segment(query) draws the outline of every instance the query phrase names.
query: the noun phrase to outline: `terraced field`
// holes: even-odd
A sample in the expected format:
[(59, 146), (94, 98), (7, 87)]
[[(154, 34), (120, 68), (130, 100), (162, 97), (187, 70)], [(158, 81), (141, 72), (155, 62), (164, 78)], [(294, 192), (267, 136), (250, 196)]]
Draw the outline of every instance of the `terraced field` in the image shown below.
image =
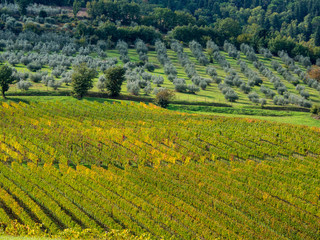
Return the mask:
[(95, 229), (101, 232), (113, 229), (128, 229), (136, 236), (147, 232), (152, 238), (177, 239), (320, 239), (320, 209), (319, 196), (320, 184), (319, 165), (320, 153), (319, 128), (313, 128), (246, 119), (194, 115), (167, 111), (153, 105), (118, 103), (111, 104), (83, 101), (66, 103), (58, 102), (36, 103), (2, 103), (0, 110), (0, 222), (7, 223), (15, 219), (19, 222), (31, 226), (41, 223), (49, 233), (56, 234), (65, 229)]

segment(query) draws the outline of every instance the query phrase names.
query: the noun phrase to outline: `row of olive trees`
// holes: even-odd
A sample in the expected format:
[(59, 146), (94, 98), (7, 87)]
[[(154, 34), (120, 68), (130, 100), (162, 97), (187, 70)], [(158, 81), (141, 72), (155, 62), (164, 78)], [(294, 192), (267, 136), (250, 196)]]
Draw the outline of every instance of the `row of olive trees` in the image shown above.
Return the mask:
[(130, 93), (134, 95), (139, 95), (141, 88), (147, 96), (149, 94), (153, 91), (152, 90), (151, 82), (153, 79), (153, 75), (145, 71), (143, 67), (137, 67), (133, 69), (129, 69), (126, 71), (127, 87), (127, 91)]
[(227, 41), (225, 41), (224, 44), (223, 49), (224, 47), (224, 51), (228, 53), (229, 57), (231, 57), (235, 59), (240, 59), (240, 53), (235, 46)]
[(259, 75), (254, 71), (250, 68), (248, 66), (245, 61), (239, 60), (237, 62), (240, 67), (241, 71), (248, 79), (248, 86), (252, 87), (255, 86), (260, 86), (263, 82)]
[(312, 63), (311, 62), (310, 57), (306, 56), (298, 55), (295, 57), (296, 62), (297, 61), (305, 67), (307, 67), (305, 68), (311, 67)]
[(262, 98), (259, 98), (261, 97), (257, 94), (259, 93), (253, 92), (252, 92), (248, 94), (248, 99), (255, 104), (261, 104), (259, 105), (263, 106), (267, 103), (266, 99)]
[(201, 90), (199, 89), (205, 90), (208, 85), (212, 82), (210, 79), (201, 78), (198, 74), (195, 67), (194, 63), (189, 59), (188, 55), (184, 51), (183, 47), (178, 41), (174, 40), (171, 44), (171, 49), (176, 52), (179, 62), (184, 68), (185, 71), (187, 75), (191, 80), (193, 84), (188, 84), (187, 86), (185, 79), (179, 78), (175, 79), (173, 82), (175, 86), (175, 90), (178, 92), (186, 92), (195, 93)]
[[(300, 92), (301, 97), (291, 93), (289, 93), (287, 87), (282, 83), (280, 79), (271, 72), (258, 58), (253, 48), (243, 43), (240, 47), (241, 51), (245, 54), (248, 60), (252, 61), (254, 66), (266, 77), (273, 83), (274, 87), (281, 96), (275, 96), (276, 94), (270, 89), (264, 86), (261, 86), (260, 91), (268, 98), (273, 98), (274, 104), (279, 105), (285, 105), (290, 103), (304, 107), (311, 107), (311, 103), (307, 100), (309, 97), (309, 93), (303, 87), (299, 85), (299, 80), (292, 75), (287, 69), (283, 68), (281, 64), (277, 61), (273, 60), (271, 63), (272, 68), (278, 72), (281, 75), (288, 81), (294, 85), (299, 87), (295, 88)], [(290, 58), (287, 54), (283, 52), (279, 52), (279, 55), (285, 63), (287, 65), (293, 67), (297, 69), (294, 63), (294, 60)], [(270, 59), (273, 55), (269, 53), (268, 49), (260, 49), (260, 53), (265, 55), (263, 56)], [(251, 93), (249, 100), (258, 102), (257, 94)], [(239, 66), (243, 69), (245, 68), (245, 64), (240, 62), (241, 66)]]
[(273, 100), (274, 104), (277, 105), (286, 105), (290, 103), (291, 104), (297, 105), (302, 107), (311, 108), (312, 106), (311, 102), (302, 97), (298, 96), (298, 95), (286, 92), (287, 93), (282, 96), (275, 96)]
[(271, 59), (273, 56), (270, 50), (266, 48), (260, 48), (259, 51), (260, 54), (264, 56), (264, 58), (269, 59)]
[(124, 63), (126, 63), (130, 61), (130, 59), (128, 55), (128, 45), (125, 41), (119, 40), (116, 45), (116, 48), (119, 52), (120, 56), (120, 60)]
[(155, 49), (157, 53), (157, 58), (159, 62), (163, 65), (165, 74), (168, 76), (168, 80), (172, 82), (177, 76), (177, 71), (175, 67), (172, 63), (167, 54), (167, 50), (165, 44), (159, 40), (158, 39), (155, 43)]
[(73, 65), (76, 65), (82, 62), (87, 62), (88, 65), (93, 68), (99, 68), (103, 71), (117, 63), (117, 58), (110, 58), (103, 60), (98, 58), (94, 58), (90, 56), (78, 55), (74, 57), (66, 56), (62, 54), (56, 54), (58, 53), (50, 54), (43, 54), (34, 52), (14, 51), (6, 51), (0, 55), (0, 61), (3, 62), (5, 61), (9, 63), (13, 66), (15, 66), (20, 63), (24, 64), (30, 71), (35, 72), (41, 69), (46, 65), (50, 67), (52, 70), (56, 69), (56, 73), (60, 76), (62, 72), (61, 69), (65, 70), (69, 68)]
[(202, 45), (197, 42), (193, 40), (189, 43), (189, 47), (195, 57), (201, 65), (205, 66), (209, 64), (209, 60), (203, 52)]
[(143, 63), (147, 63), (148, 61), (148, 57), (147, 52), (148, 54), (148, 48), (146, 44), (140, 39), (137, 39), (135, 43), (135, 48), (139, 56), (139, 60), (143, 62)]
[(240, 49), (242, 53), (246, 55), (247, 59), (252, 62), (254, 62), (258, 61), (258, 57), (255, 52), (253, 48), (252, 47), (248, 45), (243, 43), (243, 44), (240, 45)]
[[(274, 75), (272, 71), (267, 67), (266, 67), (264, 63), (258, 60), (258, 61), (253, 62), (254, 67), (258, 69), (263, 76), (269, 79), (271, 83), (273, 83), (274, 88), (277, 90), (278, 94), (282, 95), (286, 92), (288, 91), (286, 86), (282, 83), (280, 78)], [(270, 97), (270, 95), (274, 95), (271, 93), (269, 94), (269, 93), (265, 91), (262, 90), (262, 91), (265, 95), (267, 93), (268, 95), (265, 96)]]
[[(47, 14), (45, 15), (52, 16), (57, 15), (63, 13), (67, 14), (67, 11), (63, 9), (56, 7), (49, 6), (37, 4), (29, 4), (26, 9), (27, 13), (30, 14), (35, 15), (39, 15), (41, 11), (45, 12)], [(10, 14), (18, 15), (20, 12), (19, 5), (14, 3), (10, 3), (6, 1), (2, 1), (0, 4), (0, 8), (7, 12), (12, 13)]]
[[(304, 83), (310, 87), (315, 89), (319, 91), (320, 93), (320, 83), (314, 79), (310, 78), (296, 63), (295, 65), (294, 59), (290, 58), (288, 54), (286, 52), (282, 51), (281, 51), (278, 53), (284, 63), (287, 65), (288, 69), (287, 71), (290, 71), (297, 75), (303, 82)], [(304, 57), (300, 55), (301, 56), (297, 56), (296, 59), (298, 61), (307, 68), (307, 71), (309, 71), (311, 66), (311, 62), (309, 57)], [(279, 69), (283, 71), (281, 68)]]
[[(233, 86), (237, 87), (246, 94), (251, 91), (251, 87), (246, 84), (239, 76), (236, 71), (232, 68), (230, 64), (226, 59), (220, 52), (219, 47), (211, 40), (209, 40), (206, 45), (207, 51), (212, 59), (216, 60), (219, 64), (224, 70), (227, 74), (222, 84), (221, 81), (217, 76), (216, 71), (210, 67), (207, 68), (207, 73), (213, 78), (215, 82), (220, 83), (219, 88), (222, 93), (227, 101), (234, 102), (239, 99), (238, 95), (232, 88)], [(233, 52), (237, 51), (235, 47), (231, 43), (225, 42), (224, 46), (226, 50), (230, 52), (231, 56), (235, 56), (237, 58)]]
[(295, 86), (299, 84), (300, 83), (299, 79), (298, 79), (292, 75), (289, 71), (282, 66), (278, 61), (274, 60), (271, 63), (271, 67), (275, 70), (281, 75), (282, 75), (284, 79)]
[(215, 44), (212, 40), (208, 40), (206, 45), (206, 49), (210, 57), (210, 59), (211, 61), (216, 60), (223, 69), (227, 72), (231, 67), (230, 63), (226, 60), (226, 59), (220, 52), (220, 50), (217, 44)]

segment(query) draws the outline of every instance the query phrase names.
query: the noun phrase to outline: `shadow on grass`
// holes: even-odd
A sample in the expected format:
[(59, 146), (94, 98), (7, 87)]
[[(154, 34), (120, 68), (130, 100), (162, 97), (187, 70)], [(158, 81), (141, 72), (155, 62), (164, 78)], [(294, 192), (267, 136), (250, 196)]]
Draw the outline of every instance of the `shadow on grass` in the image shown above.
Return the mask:
[(3, 102), (13, 102), (17, 103), (22, 102), (28, 104), (31, 102), (25, 99), (19, 98), (14, 98), (8, 97), (5, 99), (2, 98), (0, 101)]
[(194, 113), (194, 112), (205, 113), (203, 112), (210, 113), (220, 113), (234, 115), (241, 115), (260, 116), (281, 117), (292, 116), (292, 113), (288, 112), (275, 111), (262, 109), (237, 108), (223, 107), (201, 106), (188, 106), (174, 105), (170, 105), (168, 109), (171, 110), (187, 112)]

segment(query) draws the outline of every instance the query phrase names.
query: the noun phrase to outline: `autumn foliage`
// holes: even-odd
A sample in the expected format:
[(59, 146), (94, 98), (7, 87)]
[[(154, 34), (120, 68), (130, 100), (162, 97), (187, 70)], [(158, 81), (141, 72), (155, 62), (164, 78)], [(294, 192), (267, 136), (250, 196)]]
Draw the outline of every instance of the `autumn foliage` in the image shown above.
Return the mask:
[(309, 78), (311, 78), (317, 80), (319, 83), (320, 81), (320, 67), (315, 65), (314, 66), (313, 65), (308, 73)]

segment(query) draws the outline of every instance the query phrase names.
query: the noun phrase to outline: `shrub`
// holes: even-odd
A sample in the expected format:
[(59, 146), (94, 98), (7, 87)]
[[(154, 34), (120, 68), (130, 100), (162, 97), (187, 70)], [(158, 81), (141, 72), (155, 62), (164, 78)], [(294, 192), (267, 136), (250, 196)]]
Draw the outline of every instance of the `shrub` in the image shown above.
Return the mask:
[(48, 87), (50, 87), (54, 89), (55, 90), (56, 90), (60, 87), (61, 87), (62, 82), (61, 81), (51, 80), (49, 81), (48, 82)]
[(98, 80), (97, 84), (97, 88), (101, 91), (103, 92), (105, 90), (106, 86), (106, 79), (104, 75), (101, 75)]
[(157, 87), (153, 89), (153, 94), (156, 95), (157, 94), (161, 91), (165, 90), (167, 88), (161, 87)]
[(33, 85), (29, 82), (24, 80), (20, 80), (17, 84), (17, 87), (18, 89), (26, 91), (30, 89), (29, 88)]
[(259, 95), (255, 92), (253, 92), (249, 94), (248, 97), (251, 102), (255, 103), (259, 103)]
[(35, 72), (39, 70), (41, 70), (42, 66), (40, 62), (36, 62), (34, 61), (30, 63), (27, 65), (27, 67), (30, 71)]
[(163, 90), (157, 93), (155, 99), (155, 103), (163, 108), (166, 108), (169, 104), (170, 102), (175, 96), (174, 92), (170, 90), (166, 89)]
[(244, 92), (246, 94), (247, 94), (251, 91), (251, 87), (247, 85), (244, 83), (240, 85), (240, 90)]
[(154, 72), (155, 68), (154, 64), (150, 63), (146, 63), (145, 66), (146, 69), (150, 72)]
[(207, 83), (205, 80), (201, 80), (199, 84), (199, 87), (203, 90), (205, 90), (208, 84)]
[(234, 102), (239, 99), (239, 97), (235, 91), (233, 89), (229, 88), (225, 93), (224, 95), (225, 99), (231, 102)]
[(320, 105), (313, 105), (311, 109), (310, 110), (311, 113), (316, 115), (320, 115)]
[(175, 87), (175, 91), (180, 92), (186, 92), (187, 88), (187, 86), (185, 80), (186, 79), (176, 78), (173, 82), (173, 83)]
[(164, 83), (164, 78), (161, 76), (159, 76), (153, 75), (152, 78), (153, 83), (157, 85), (159, 88), (160, 86), (160, 85)]
[(135, 96), (139, 95), (140, 89), (139, 81), (134, 81), (132, 82), (128, 82), (127, 85), (127, 90), (130, 94), (135, 95), (137, 95)]
[(143, 90), (147, 96), (148, 95), (152, 92), (152, 87), (150, 82), (147, 82), (146, 86), (143, 88)]
[(264, 105), (266, 105), (267, 101), (266, 99), (262, 98), (261, 99), (260, 97), (259, 102), (262, 108)]
[(188, 84), (187, 86), (187, 90), (191, 93), (195, 94), (195, 93), (200, 91), (200, 88), (197, 86), (193, 84)]
[(288, 100), (281, 96), (275, 96), (273, 100), (274, 104), (277, 105), (284, 105), (288, 104)]
[(37, 83), (41, 82), (42, 78), (42, 77), (41, 73), (34, 73), (36, 74), (31, 74), (30, 76), (30, 80), (35, 83)]
[(303, 98), (308, 99), (309, 99), (310, 95), (308, 91), (303, 90), (299, 92), (301, 93), (300, 94)]

